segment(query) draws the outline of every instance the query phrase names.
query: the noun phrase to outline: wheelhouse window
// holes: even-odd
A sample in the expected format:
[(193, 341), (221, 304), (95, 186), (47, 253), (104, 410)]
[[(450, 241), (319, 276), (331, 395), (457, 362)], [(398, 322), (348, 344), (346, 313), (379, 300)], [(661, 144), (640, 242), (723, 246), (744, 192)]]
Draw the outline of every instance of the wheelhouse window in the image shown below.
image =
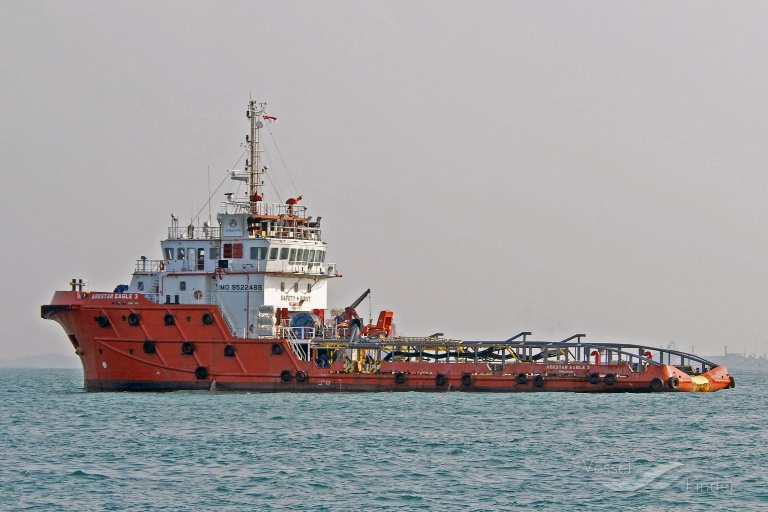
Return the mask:
[(296, 260), (296, 249), (294, 248), (293, 247), (290, 251), (289, 259), (289, 263), (293, 264)]
[(302, 263), (303, 257), (303, 249), (298, 249), (297, 254), (295, 261), (295, 263)]
[(177, 248), (177, 255), (176, 259), (182, 261), (185, 259), (185, 249), (181, 247)]
[(186, 291), (186, 281), (179, 281), (179, 290), (182, 291)]
[(219, 249), (220, 248), (216, 247), (214, 248), (210, 248), (209, 253), (209, 259), (214, 260), (218, 260), (219, 258)]
[(137, 283), (137, 287), (138, 291), (144, 291), (144, 285), (145, 285), (144, 281), (138, 281)]
[(166, 260), (171, 261), (169, 260), (173, 260), (174, 253), (174, 249), (172, 248), (165, 248), (164, 251), (164, 255)]
[(289, 252), (289, 248), (285, 247), (280, 249), (280, 258), (281, 260), (285, 260), (288, 259)]
[(250, 258), (253, 260), (263, 260), (267, 258), (267, 247), (250, 247)]
[(277, 247), (273, 247), (270, 249), (269, 258), (271, 260), (276, 260), (278, 256), (278, 249)]

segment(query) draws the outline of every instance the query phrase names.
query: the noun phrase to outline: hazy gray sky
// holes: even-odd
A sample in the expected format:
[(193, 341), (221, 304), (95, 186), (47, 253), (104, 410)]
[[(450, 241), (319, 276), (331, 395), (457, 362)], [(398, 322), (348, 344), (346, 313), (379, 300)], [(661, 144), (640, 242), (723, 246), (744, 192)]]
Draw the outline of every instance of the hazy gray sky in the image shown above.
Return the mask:
[(425, 335), (438, 331), (462, 339), (503, 339), (522, 330), (532, 330), (536, 338), (559, 339), (584, 331), (592, 341), (632, 341), (719, 354), (726, 343), (731, 350), (765, 353), (768, 330), (768, 202), (768, 99), (768, 3), (762, 2), (98, 2), (46, 2), (0, 1), (0, 114), (4, 284), (0, 359), (46, 353), (73, 353), (59, 325), (39, 319), (39, 307), (74, 276), (88, 279), (91, 290), (108, 290), (128, 281), (136, 258), (160, 258), (159, 244), (175, 211), (185, 221), (207, 201), (209, 177), (214, 188), (241, 155), (249, 94), (257, 95), (281, 121), (272, 130), (292, 177), (313, 215), (321, 215), (331, 260), (345, 276), (331, 284), (330, 301), (343, 307), (370, 286), (374, 312), (391, 307), (400, 334)]

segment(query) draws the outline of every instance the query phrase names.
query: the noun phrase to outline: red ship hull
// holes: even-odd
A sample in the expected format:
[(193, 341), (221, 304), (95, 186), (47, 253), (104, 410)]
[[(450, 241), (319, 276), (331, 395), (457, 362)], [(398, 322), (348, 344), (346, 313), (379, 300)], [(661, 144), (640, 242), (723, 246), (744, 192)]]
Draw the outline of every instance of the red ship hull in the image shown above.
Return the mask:
[(287, 339), (237, 338), (232, 336), (217, 307), (209, 304), (194, 305), (156, 304), (138, 293), (55, 292), (52, 303), (42, 307), (42, 316), (57, 322), (63, 327), (83, 364), (85, 389), (92, 391), (138, 391), (217, 390), (271, 392), (359, 392), (404, 391), (540, 392), (547, 391), (592, 392), (715, 391), (735, 385), (725, 366), (715, 367), (700, 375), (692, 375), (673, 365), (651, 365), (637, 372), (629, 364), (594, 364), (586, 362), (527, 362), (513, 361), (499, 365), (473, 361), (413, 361), (380, 359), (369, 364), (339, 360), (324, 365), (297, 357)]

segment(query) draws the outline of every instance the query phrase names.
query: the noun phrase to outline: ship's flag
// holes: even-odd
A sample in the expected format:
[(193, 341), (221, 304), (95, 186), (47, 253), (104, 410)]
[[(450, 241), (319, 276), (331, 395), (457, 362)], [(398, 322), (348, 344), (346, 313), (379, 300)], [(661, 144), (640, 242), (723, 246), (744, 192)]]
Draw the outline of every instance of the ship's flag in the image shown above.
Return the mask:
[(267, 121), (268, 125), (270, 123), (276, 123), (278, 122), (278, 118), (276, 117), (265, 115), (262, 117)]

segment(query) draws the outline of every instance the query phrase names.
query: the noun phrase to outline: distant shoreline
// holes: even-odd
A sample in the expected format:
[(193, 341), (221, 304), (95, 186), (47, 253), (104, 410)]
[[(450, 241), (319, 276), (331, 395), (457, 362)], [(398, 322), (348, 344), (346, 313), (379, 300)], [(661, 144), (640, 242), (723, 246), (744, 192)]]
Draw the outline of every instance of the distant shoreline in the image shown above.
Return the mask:
[(0, 369), (78, 369), (82, 368), (78, 357), (74, 355), (46, 354), (40, 354), (42, 355), (26, 356), (19, 358), (4, 360), (0, 360)]

